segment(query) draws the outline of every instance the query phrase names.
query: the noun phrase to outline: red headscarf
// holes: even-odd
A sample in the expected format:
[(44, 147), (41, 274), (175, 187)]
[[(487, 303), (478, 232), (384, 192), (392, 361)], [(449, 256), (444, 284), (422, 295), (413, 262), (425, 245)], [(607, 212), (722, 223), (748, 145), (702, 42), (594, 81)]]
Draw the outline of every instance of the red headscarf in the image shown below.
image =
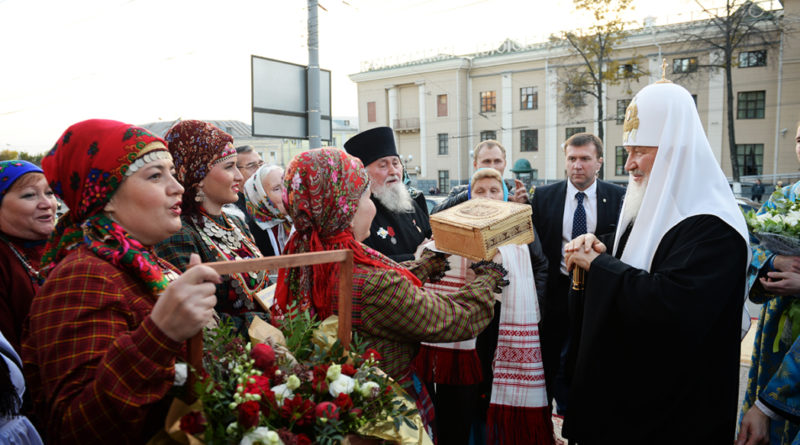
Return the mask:
[[(343, 249), (351, 249), (354, 254), (354, 264), (395, 270), (418, 286), (422, 283), (410, 271), (354, 239), (350, 224), (354, 217), (361, 197), (369, 185), (368, 176), (360, 160), (334, 148), (324, 148), (306, 151), (294, 157), (287, 168), (284, 179), (286, 193), (284, 197), (287, 213), (293, 218), (296, 231), (287, 242), (285, 249), (287, 254)], [(322, 264), (280, 270), (276, 290), (276, 304), (273, 308), (273, 316), (282, 317), (289, 303), (296, 302), (302, 311), (313, 307), (321, 320), (332, 314), (338, 292), (338, 264)]]
[(143, 153), (155, 151), (166, 151), (165, 141), (144, 129), (125, 123), (111, 120), (91, 119), (74, 124), (65, 131), (42, 162), (43, 171), (52, 189), (68, 205), (69, 211), (61, 217), (47, 244), (42, 260), (43, 271), (48, 272), (74, 247), (80, 243), (86, 243), (93, 252), (137, 276), (156, 294), (165, 288), (168, 283), (154, 254), (134, 239), (119, 225), (102, 213), (104, 207), (122, 182), (130, 166)]

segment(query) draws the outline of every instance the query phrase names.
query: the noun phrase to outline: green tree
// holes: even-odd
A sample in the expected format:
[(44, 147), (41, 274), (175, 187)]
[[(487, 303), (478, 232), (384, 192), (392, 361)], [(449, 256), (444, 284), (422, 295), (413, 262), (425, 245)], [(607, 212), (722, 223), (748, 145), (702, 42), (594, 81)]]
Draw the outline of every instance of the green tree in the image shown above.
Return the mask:
[(7, 149), (5, 150), (0, 151), (0, 161), (11, 160), (18, 159), (19, 153), (18, 151), (10, 150)]
[(717, 8), (706, 7), (709, 1), (694, 0), (710, 18), (696, 26), (684, 29), (681, 33), (687, 44), (696, 47), (711, 48), (718, 56), (702, 67), (713, 69), (722, 69), (725, 77), (728, 137), (729, 149), (733, 178), (736, 183), (740, 181), (740, 170), (736, 152), (734, 88), (732, 78), (733, 67), (739, 66), (738, 56), (742, 48), (756, 46), (756, 49), (775, 46), (778, 37), (783, 29), (782, 15), (763, 9), (756, 3), (749, 0), (726, 0), (724, 5)]
[(550, 42), (556, 46), (564, 45), (572, 55), (577, 56), (581, 63), (577, 68), (571, 67), (560, 72), (560, 102), (562, 107), (572, 113), (579, 107), (584, 106), (586, 94), (596, 99), (598, 136), (604, 142), (604, 130), (603, 123), (606, 115), (604, 86), (618, 85), (624, 82), (628, 84), (650, 73), (641, 68), (638, 57), (634, 56), (626, 60), (616, 57), (615, 50), (630, 33), (626, 30), (627, 23), (622, 16), (633, 9), (633, 0), (572, 0), (578, 10), (590, 12), (595, 20), (590, 27), (580, 30), (563, 31), (550, 37)]

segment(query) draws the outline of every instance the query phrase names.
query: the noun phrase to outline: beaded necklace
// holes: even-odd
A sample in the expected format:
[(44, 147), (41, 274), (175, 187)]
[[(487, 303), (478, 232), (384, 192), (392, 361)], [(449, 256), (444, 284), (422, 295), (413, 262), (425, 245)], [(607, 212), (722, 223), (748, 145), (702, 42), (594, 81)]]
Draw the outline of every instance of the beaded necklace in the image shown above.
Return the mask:
[(11, 251), (24, 267), (35, 289), (43, 284), (44, 278), (39, 269), (34, 268), (25, 255), (15, 247), (13, 243), (0, 233), (0, 241), (1, 241), (8, 245)]
[[(231, 222), (223, 211), (221, 215), (224, 225), (219, 223), (200, 207), (198, 216), (193, 216), (192, 221), (203, 241), (216, 256), (220, 260), (233, 260), (255, 258), (262, 256), (256, 246), (239, 228), (236, 224)], [(266, 271), (260, 271), (238, 274), (230, 274), (230, 284), (238, 299), (232, 304), (235, 309), (245, 308), (249, 310), (256, 309), (253, 297), (256, 293), (265, 288), (268, 283)]]

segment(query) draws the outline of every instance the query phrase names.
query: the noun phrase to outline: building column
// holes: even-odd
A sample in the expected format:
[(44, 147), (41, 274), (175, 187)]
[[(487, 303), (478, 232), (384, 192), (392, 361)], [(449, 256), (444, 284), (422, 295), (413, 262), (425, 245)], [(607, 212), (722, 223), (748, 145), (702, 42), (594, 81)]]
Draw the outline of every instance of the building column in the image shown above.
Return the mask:
[(544, 93), (545, 101), (545, 115), (544, 144), (539, 145), (544, 148), (545, 154), (545, 164), (544, 179), (549, 180), (554, 180), (558, 178), (557, 165), (557, 158), (560, 151), (560, 147), (557, 130), (558, 120), (558, 100), (557, 73), (555, 69), (548, 68), (549, 62), (545, 61), (545, 89)]
[(394, 86), (387, 87), (388, 99), (388, 103), (389, 117), (387, 125), (388, 126), (394, 129), (395, 122), (399, 117), (399, 112), (398, 110), (399, 106), (397, 97), (398, 93), (397, 88)]
[(502, 74), (501, 93), (500, 103), (501, 109), (501, 129), (502, 133), (501, 142), (506, 149), (506, 168), (504, 174), (505, 178), (513, 178), (512, 174), (510, 170), (513, 165), (513, 154), (514, 150), (513, 143), (513, 109), (512, 74), (510, 72)]
[[(708, 100), (707, 131), (707, 135), (713, 154), (721, 166), (723, 138), (724, 107), (725, 97), (724, 86), (725, 84), (723, 71), (718, 68), (710, 68), (709, 73)], [(719, 51), (713, 51), (708, 55), (714, 60), (719, 60), (722, 56)], [(735, 147), (730, 147), (731, 150), (735, 150)]]
[(427, 148), (426, 150), (427, 135), (426, 126), (427, 128), (426, 109), (425, 81), (419, 81), (415, 83), (418, 86), (420, 131), (419, 135), (420, 141), (420, 152), (419, 156), (420, 168), (421, 168), (420, 177), (427, 179)]

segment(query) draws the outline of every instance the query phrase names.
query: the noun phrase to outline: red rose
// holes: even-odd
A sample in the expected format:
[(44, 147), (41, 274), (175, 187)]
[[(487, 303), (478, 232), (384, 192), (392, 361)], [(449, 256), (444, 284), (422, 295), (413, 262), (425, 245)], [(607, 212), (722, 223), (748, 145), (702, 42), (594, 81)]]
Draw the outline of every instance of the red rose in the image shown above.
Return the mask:
[(314, 413), (316, 417), (320, 418), (335, 419), (339, 419), (339, 409), (334, 403), (325, 401), (327, 402), (322, 402), (316, 405)]
[(354, 417), (359, 417), (363, 415), (363, 410), (359, 408), (353, 408), (350, 412), (350, 414)]
[(353, 402), (350, 396), (344, 393), (340, 393), (333, 402), (335, 404), (343, 411), (349, 411), (353, 406)]
[(259, 394), (264, 395), (266, 391), (270, 391), (270, 382), (268, 378), (263, 376), (254, 375), (250, 377), (256, 381), (253, 383), (248, 382), (245, 387), (245, 393), (250, 394)]
[(263, 343), (259, 343), (254, 346), (250, 355), (255, 361), (254, 366), (265, 373), (275, 362), (275, 353), (272, 347)]
[(205, 430), (205, 419), (201, 412), (193, 411), (183, 416), (180, 420), (180, 430), (192, 435), (195, 435), (201, 433)]
[(355, 375), (357, 371), (351, 364), (346, 364), (341, 365), (341, 373), (343, 374), (351, 377)]
[(382, 360), (382, 356), (375, 349), (369, 348), (364, 353), (362, 357), (366, 360), (367, 360), (371, 359), (375, 361), (379, 361)]
[(296, 440), (297, 445), (311, 445), (312, 443), (311, 439), (305, 435), (301, 433), (297, 434), (295, 438)]
[(295, 394), (294, 399), (284, 399), (283, 405), (280, 412), (281, 417), (288, 420), (290, 422), (294, 422), (299, 426), (304, 426), (313, 423), (313, 417), (315, 405), (312, 401), (304, 399), (299, 395)]
[(312, 389), (318, 393), (323, 394), (328, 393), (327, 371), (330, 365), (318, 365), (313, 368), (313, 375), (311, 383)]
[(248, 401), (238, 405), (238, 420), (244, 429), (249, 429), (255, 427), (259, 421), (259, 404), (255, 401)]

